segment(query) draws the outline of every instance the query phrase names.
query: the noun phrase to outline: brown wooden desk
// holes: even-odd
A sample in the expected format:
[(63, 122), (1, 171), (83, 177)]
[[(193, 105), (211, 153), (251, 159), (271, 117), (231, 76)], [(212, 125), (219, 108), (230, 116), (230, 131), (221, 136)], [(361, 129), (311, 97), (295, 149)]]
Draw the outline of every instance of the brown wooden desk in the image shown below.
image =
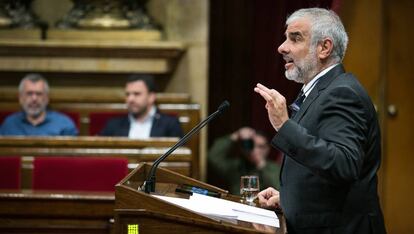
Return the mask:
[(112, 233), (113, 226), (114, 208), (115, 197), (113, 193), (92, 193), (70, 192), (49, 192), (51, 191), (36, 192), (25, 190), (14, 191), (10, 190), (0, 190), (0, 233)]

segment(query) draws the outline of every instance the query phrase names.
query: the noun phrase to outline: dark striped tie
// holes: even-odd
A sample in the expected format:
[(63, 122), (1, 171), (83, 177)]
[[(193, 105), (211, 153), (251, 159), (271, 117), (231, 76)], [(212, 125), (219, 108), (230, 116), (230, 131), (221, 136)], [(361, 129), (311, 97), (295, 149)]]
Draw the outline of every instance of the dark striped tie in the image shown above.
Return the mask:
[(304, 94), (302, 90), (301, 90), (299, 94), (296, 99), (289, 107), (291, 111), (291, 117), (292, 119), (299, 110), (300, 110), (300, 106), (301, 106), (306, 96)]

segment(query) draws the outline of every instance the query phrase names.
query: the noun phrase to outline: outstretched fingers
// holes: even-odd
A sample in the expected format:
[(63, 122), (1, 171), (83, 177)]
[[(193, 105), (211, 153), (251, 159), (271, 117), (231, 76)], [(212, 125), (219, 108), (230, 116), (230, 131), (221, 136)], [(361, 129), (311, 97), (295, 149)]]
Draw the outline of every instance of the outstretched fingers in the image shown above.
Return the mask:
[(273, 127), (278, 131), (283, 124), (289, 118), (288, 115), (286, 105), (286, 101), (285, 97), (280, 94), (279, 92), (274, 89), (270, 89), (263, 85), (259, 83), (258, 83), (254, 89), (254, 91), (258, 93), (265, 99), (266, 103), (265, 107), (268, 111), (269, 119)]
[(260, 94), (266, 101), (267, 102), (271, 102), (273, 100), (271, 94), (270, 90), (264, 86), (260, 84), (258, 84), (254, 89), (254, 91)]
[(278, 103), (278, 102), (282, 101), (283, 97), (279, 92), (274, 89), (270, 89), (263, 85), (259, 83), (258, 83), (254, 89), (254, 91), (258, 93), (265, 99), (268, 104)]

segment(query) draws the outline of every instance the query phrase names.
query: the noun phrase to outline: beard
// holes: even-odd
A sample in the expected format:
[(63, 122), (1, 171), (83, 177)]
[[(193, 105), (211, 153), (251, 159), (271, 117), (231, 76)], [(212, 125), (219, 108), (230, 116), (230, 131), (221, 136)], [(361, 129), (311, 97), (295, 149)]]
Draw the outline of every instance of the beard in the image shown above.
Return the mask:
[(29, 116), (33, 118), (36, 118), (40, 116), (46, 109), (47, 104), (39, 103), (30, 103), (32, 104), (27, 104), (23, 105), (23, 109), (27, 116)]
[(130, 114), (135, 118), (139, 118), (144, 117), (147, 112), (149, 108), (148, 106), (142, 106), (133, 108), (132, 107), (128, 107), (129, 111)]
[(316, 52), (316, 48), (312, 48), (309, 53), (305, 58), (295, 61), (294, 62), (294, 67), (285, 71), (285, 75), (288, 80), (290, 80), (294, 81), (298, 83), (304, 83), (307, 81), (311, 80), (311, 78), (315, 76), (317, 72), (317, 63)]

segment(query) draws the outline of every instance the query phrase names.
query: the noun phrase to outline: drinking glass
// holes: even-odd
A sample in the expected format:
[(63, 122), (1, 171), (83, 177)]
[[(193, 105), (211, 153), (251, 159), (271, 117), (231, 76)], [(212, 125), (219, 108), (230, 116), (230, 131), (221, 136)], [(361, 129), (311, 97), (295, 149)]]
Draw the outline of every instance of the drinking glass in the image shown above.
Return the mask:
[(241, 176), (240, 183), (240, 194), (242, 199), (245, 203), (250, 205), (254, 205), (254, 200), (259, 192), (260, 186), (259, 181), (259, 177), (255, 175), (248, 175), (244, 176)]

